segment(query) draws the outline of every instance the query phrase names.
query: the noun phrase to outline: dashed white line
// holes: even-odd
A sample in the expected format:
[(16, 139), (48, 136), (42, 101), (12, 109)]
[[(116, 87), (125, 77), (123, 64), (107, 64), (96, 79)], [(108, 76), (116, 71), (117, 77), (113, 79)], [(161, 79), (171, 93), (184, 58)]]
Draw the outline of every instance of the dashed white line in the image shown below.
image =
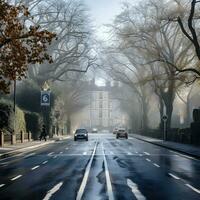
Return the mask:
[(143, 195), (138, 188), (137, 184), (136, 184), (129, 179), (127, 179), (127, 185), (131, 188), (133, 193), (135, 196), (137, 200), (146, 200), (145, 196), (143, 196)]
[(58, 191), (61, 187), (63, 184), (63, 182), (60, 182), (60, 183), (56, 185), (49, 191), (48, 192), (44, 198), (42, 199), (45, 200), (49, 200), (52, 196), (52, 195)]
[(30, 169), (33, 170), (34, 170), (40, 167), (38, 164), (37, 166), (36, 166)]
[(63, 154), (63, 152), (60, 152), (60, 154)]
[(22, 175), (18, 175), (18, 176), (12, 178), (11, 181), (13, 181), (20, 178), (21, 176), (22, 178)]
[(127, 152), (127, 155), (134, 155), (130, 152)]
[(151, 162), (151, 160), (150, 159), (146, 159), (146, 161)]
[(49, 161), (45, 161), (43, 162), (41, 163), (44, 164), (45, 164)]
[(171, 173), (168, 173), (170, 176), (177, 180), (181, 179), (175, 175)]
[(137, 153), (139, 152), (135, 151), (136, 154), (139, 154)]
[(54, 154), (54, 152), (50, 152), (52, 153), (46, 154), (49, 156), (53, 154)]
[(87, 152), (83, 152), (83, 155), (87, 155)]
[(0, 184), (0, 188), (5, 186), (5, 184)]
[(151, 155), (147, 152), (143, 152), (144, 154), (149, 155)]
[(200, 190), (194, 187), (189, 184), (185, 184), (185, 185), (197, 193), (200, 194)]
[(160, 166), (158, 164), (154, 163), (153, 164), (153, 165), (159, 168)]
[(54, 159), (58, 157), (56, 156), (53, 157)]
[(111, 150), (110, 153), (111, 155), (115, 155), (114, 154)]
[(67, 148), (69, 147), (65, 148), (67, 150), (70, 148)]

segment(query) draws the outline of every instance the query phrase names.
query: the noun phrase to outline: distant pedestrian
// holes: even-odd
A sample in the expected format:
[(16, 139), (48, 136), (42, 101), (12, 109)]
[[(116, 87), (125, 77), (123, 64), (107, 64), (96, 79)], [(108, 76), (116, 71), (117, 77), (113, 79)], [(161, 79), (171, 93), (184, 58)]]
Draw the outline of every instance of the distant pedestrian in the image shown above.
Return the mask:
[(40, 142), (43, 138), (46, 142), (46, 128), (44, 124), (42, 127), (42, 128), (40, 136)]

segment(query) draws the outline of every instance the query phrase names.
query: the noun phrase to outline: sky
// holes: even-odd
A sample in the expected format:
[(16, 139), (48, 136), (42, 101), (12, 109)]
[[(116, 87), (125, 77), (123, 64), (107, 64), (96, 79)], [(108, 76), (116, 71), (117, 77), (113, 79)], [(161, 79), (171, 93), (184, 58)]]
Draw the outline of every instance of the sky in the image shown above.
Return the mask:
[[(108, 34), (106, 34), (107, 30), (104, 26), (104, 24), (111, 24), (116, 15), (119, 14), (122, 9), (122, 4), (123, 0), (83, 0), (89, 9), (91, 18), (93, 20), (93, 24), (95, 27), (97, 35), (99, 39), (103, 39), (108, 37)], [(125, 0), (131, 2), (137, 1), (139, 0)]]

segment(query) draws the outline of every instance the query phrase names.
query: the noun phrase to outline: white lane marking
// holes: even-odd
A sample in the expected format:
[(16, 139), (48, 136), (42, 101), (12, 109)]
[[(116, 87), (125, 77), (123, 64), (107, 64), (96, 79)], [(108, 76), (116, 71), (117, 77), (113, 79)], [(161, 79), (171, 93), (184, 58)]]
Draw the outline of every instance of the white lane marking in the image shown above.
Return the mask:
[(197, 161), (199, 161), (199, 160), (193, 157), (183, 154), (179, 153), (175, 151), (169, 150), (171, 153), (175, 153), (174, 157), (175, 156), (177, 156), (185, 158), (190, 159)]
[(49, 156), (53, 154), (54, 154), (54, 152), (50, 152), (52, 153), (46, 154)]
[(138, 154), (138, 152), (136, 151), (134, 152)]
[(69, 147), (65, 148), (67, 150), (70, 148), (67, 148)]
[(111, 150), (110, 153), (111, 155), (115, 155), (114, 154)]
[(6, 185), (4, 184), (0, 184), (0, 188)]
[(30, 169), (33, 170), (34, 170), (40, 167), (38, 164), (37, 166), (36, 166)]
[(63, 182), (58, 183), (60, 184), (55, 185), (52, 189), (48, 191), (46, 195), (43, 199), (44, 200), (49, 200), (53, 194), (57, 192), (61, 187), (63, 184)]
[(185, 184), (185, 185), (197, 193), (200, 194), (200, 190), (194, 187), (189, 184)]
[(63, 154), (63, 152), (60, 152), (60, 154)]
[(131, 188), (133, 193), (135, 196), (137, 200), (146, 200), (145, 196), (143, 196), (143, 195), (139, 190), (137, 184), (136, 184), (129, 179), (127, 179), (127, 185)]
[(54, 159), (58, 157), (56, 156), (53, 157)]
[(12, 178), (11, 181), (13, 181), (20, 178), (21, 176), (22, 178), (22, 175), (18, 175), (18, 176)]
[(134, 155), (130, 152), (127, 152), (127, 155)]
[(171, 173), (168, 173), (170, 176), (177, 180), (181, 179), (175, 175)]
[(151, 160), (150, 159), (146, 159), (146, 161), (151, 162)]
[(83, 152), (83, 155), (87, 155), (87, 152)]
[(149, 155), (151, 155), (147, 152), (143, 152), (144, 154)]
[(158, 164), (154, 163), (153, 164), (153, 165), (159, 168), (160, 166)]
[(89, 175), (89, 174), (91, 167), (94, 156), (96, 151), (97, 145), (97, 143), (96, 143), (91, 157), (89, 162), (87, 166), (86, 167), (85, 171), (84, 176), (79, 189), (77, 195), (76, 200), (81, 200), (83, 194), (86, 186)]
[(31, 153), (25, 156), (23, 157), (26, 158), (27, 158), (36, 154), (37, 153)]
[(107, 187), (108, 199), (110, 200), (114, 200), (113, 189), (112, 191), (112, 186), (109, 173), (107, 162), (105, 155), (104, 147), (103, 146), (103, 142), (102, 144), (102, 148), (104, 163), (105, 170), (106, 182)]
[(141, 157), (144, 155), (140, 154), (138, 155)]
[(44, 164), (45, 164), (49, 161), (45, 161), (43, 162), (41, 163)]

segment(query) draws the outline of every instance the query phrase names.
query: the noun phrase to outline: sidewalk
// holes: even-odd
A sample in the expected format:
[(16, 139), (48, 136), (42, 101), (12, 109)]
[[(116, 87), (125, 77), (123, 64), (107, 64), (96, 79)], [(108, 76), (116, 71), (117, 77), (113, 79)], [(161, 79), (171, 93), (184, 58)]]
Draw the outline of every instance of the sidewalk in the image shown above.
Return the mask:
[(61, 140), (67, 139), (71, 136), (54, 136), (53, 138), (49, 139), (46, 141), (42, 140), (42, 141), (37, 140), (37, 141), (26, 142), (22, 143), (18, 143), (14, 145), (8, 144), (3, 147), (0, 147), (0, 159), (3, 158), (18, 154), (19, 153), (20, 153), (27, 150), (33, 149), (47, 145)]
[(153, 144), (176, 151), (193, 157), (200, 159), (200, 147), (195, 146), (188, 144), (183, 144), (174, 142), (166, 141), (161, 140), (144, 136), (135, 134), (131, 134), (131, 136), (137, 139), (145, 141), (149, 143)]

